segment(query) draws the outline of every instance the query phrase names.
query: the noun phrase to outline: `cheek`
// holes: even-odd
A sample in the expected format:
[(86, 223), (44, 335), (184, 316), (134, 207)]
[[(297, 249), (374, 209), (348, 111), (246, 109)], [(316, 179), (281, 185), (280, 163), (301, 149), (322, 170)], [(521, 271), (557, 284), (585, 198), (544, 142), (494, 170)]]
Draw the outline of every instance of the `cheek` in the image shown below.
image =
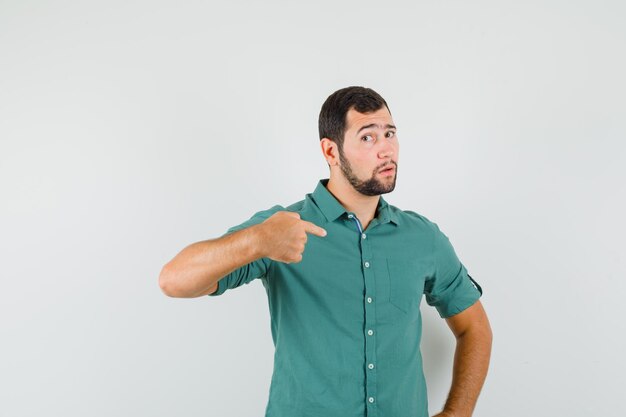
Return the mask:
[(372, 153), (368, 150), (356, 150), (352, 149), (349, 151), (344, 152), (346, 158), (353, 166), (362, 166), (368, 162), (372, 157)]

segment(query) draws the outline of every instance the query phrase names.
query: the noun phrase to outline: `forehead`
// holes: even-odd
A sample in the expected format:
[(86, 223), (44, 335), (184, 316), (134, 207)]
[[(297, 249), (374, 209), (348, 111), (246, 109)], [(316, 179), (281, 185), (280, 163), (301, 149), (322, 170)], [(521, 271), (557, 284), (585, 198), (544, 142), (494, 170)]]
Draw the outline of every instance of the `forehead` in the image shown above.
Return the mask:
[(392, 118), (387, 108), (383, 104), (383, 107), (375, 112), (365, 113), (361, 113), (352, 108), (346, 113), (346, 131), (358, 131), (363, 126), (371, 124), (378, 124), (384, 127), (388, 124), (393, 124)]

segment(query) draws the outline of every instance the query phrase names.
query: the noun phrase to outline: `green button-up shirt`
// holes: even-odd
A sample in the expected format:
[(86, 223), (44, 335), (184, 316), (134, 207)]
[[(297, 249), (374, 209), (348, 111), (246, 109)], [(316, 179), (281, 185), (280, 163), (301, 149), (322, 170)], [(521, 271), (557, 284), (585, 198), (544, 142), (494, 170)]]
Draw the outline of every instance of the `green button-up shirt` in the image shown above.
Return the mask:
[(308, 234), (302, 261), (289, 264), (261, 258), (235, 270), (221, 279), (213, 297), (260, 277), (267, 294), (271, 319), (271, 332), (275, 348), (274, 367), (265, 417), (428, 417), (427, 394), (420, 350), (421, 324), (420, 304), (423, 293), (428, 304), (435, 307), (442, 318), (454, 315), (473, 305), (482, 296), (482, 289), (468, 274), (466, 268), (458, 259), (448, 239), (435, 224), (419, 214), (390, 205), (380, 196), (375, 217), (364, 231), (355, 213), (347, 211), (327, 189), (328, 179), (321, 179), (313, 192), (286, 208), (280, 205), (255, 213), (248, 221), (227, 230), (226, 234), (260, 223), (279, 210), (298, 212), (301, 218), (326, 229), (326, 237)]

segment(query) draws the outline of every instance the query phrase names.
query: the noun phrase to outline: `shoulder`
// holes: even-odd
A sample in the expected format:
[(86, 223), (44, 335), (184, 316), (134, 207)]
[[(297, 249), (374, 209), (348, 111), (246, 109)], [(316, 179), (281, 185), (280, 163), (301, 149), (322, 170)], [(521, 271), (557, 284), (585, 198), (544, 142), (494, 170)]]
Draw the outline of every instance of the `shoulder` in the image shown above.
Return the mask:
[(439, 232), (438, 225), (433, 221), (428, 218), (424, 215), (411, 210), (403, 210), (396, 207), (397, 206), (390, 205), (390, 210), (394, 213), (396, 217), (399, 221), (400, 225), (408, 226), (420, 229), (431, 233), (435, 233)]
[(284, 211), (286, 210), (284, 206), (279, 204), (276, 204), (269, 208), (268, 208), (258, 211), (252, 215), (252, 218), (260, 219), (264, 220), (270, 217), (274, 214), (279, 211)]
[(223, 236), (242, 229), (261, 223), (265, 220), (270, 217), (277, 212), (286, 209), (281, 205), (277, 204), (269, 208), (257, 211), (253, 214), (246, 220), (239, 224), (235, 225), (231, 227), (225, 232)]
[(306, 198), (291, 204), (285, 208), (285, 210), (298, 213), (300, 217), (300, 219), (312, 222), (316, 224), (321, 224), (325, 223), (325, 219), (319, 210), (310, 198)]
[(301, 213), (306, 210), (305, 204), (305, 200), (301, 200), (284, 207), (283, 210), (284, 210), (292, 212), (296, 212)]
[(418, 235), (430, 242), (433, 247), (439, 247), (446, 244), (449, 240), (446, 234), (442, 231), (437, 223), (424, 215), (420, 213), (410, 210), (401, 210), (391, 206), (396, 210), (396, 218), (398, 218), (400, 227), (409, 231), (409, 233)]

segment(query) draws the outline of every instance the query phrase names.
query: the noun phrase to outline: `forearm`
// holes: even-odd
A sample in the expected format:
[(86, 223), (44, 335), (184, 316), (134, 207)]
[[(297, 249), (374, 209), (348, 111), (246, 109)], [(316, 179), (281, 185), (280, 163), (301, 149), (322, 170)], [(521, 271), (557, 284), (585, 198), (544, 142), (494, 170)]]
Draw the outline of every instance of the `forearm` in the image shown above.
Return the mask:
[(201, 296), (209, 293), (209, 289), (215, 286), (219, 280), (234, 270), (262, 257), (261, 246), (259, 242), (258, 224), (219, 238), (193, 243), (185, 248), (162, 268), (159, 278), (159, 284), (163, 292), (168, 296), (188, 298)]
[(457, 339), (457, 344), (454, 359), (452, 386), (442, 414), (452, 417), (471, 417), (488, 371), (492, 342), (492, 335), (490, 329), (481, 329), (469, 330)]

